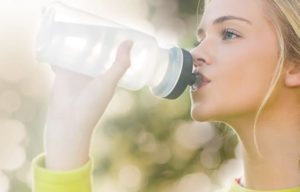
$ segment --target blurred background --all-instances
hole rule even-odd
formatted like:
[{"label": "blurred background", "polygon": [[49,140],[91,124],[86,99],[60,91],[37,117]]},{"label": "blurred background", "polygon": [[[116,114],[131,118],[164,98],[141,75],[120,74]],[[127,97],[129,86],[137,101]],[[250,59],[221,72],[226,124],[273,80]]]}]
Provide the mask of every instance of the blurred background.
[{"label": "blurred background", "polygon": [[[147,88],[139,91],[129,91],[119,87],[104,117],[99,123],[92,147],[95,165],[94,176],[94,192],[175,192],[198,191],[205,192],[226,191],[235,178],[239,177],[242,173],[239,145],[235,133],[228,127],[220,123],[193,122],[190,116],[190,108],[189,89],[177,100],[166,100],[154,97]],[[0,0],[0,140],[0,192],[31,192],[31,162],[34,157],[43,152],[43,132],[45,127],[48,95],[54,77],[49,65],[38,63],[35,59],[35,40],[42,7],[52,1],[48,0]],[[63,2],[111,19],[123,24],[134,27],[155,36],[162,45],[179,45],[187,49],[191,49],[196,40],[195,32],[204,7],[204,0],[64,0]]]}]

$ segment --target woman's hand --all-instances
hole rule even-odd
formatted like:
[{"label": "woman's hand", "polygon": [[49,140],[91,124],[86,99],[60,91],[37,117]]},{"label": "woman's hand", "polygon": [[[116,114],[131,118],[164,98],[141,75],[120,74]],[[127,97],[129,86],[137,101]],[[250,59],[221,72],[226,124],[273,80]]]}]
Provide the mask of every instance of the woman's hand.
[{"label": "woman's hand", "polygon": [[54,69],[56,76],[52,97],[50,101],[47,125],[45,138],[46,150],[46,167],[50,169],[59,170],[67,170],[76,168],[87,162],[89,158],[89,147],[93,131],[97,123],[103,114],[114,93],[116,87],[119,80],[130,65],[130,52],[132,45],[132,41],[126,41],[121,44],[118,49],[116,59],[113,65],[106,73],[94,78],[75,73],[59,68]]}]

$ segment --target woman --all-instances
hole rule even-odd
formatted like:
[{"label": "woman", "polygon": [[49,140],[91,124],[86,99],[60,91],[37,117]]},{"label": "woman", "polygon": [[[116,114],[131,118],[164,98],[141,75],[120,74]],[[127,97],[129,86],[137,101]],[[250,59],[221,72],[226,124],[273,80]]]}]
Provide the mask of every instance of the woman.
[{"label": "woman", "polygon": [[[300,0],[211,0],[205,11],[197,32],[199,45],[191,51],[194,61],[194,73],[201,72],[210,82],[191,90],[192,106],[191,114],[194,120],[201,121],[220,121],[232,126],[242,142],[244,167],[244,175],[234,183],[230,191],[300,191],[300,39]],[[125,42],[120,46],[115,63],[107,73],[92,80],[82,76],[79,83],[74,82],[76,75],[59,69],[54,70],[57,75],[54,94],[49,114],[46,136],[46,155],[38,157],[34,163],[35,175],[35,191],[40,192],[55,191],[86,192],[91,191],[91,164],[89,160],[89,147],[94,127],[104,111],[113,94],[117,82],[130,64],[128,56],[132,42]],[[61,97],[70,98],[63,103],[57,102]],[[68,85],[70,89],[66,90],[60,90],[64,85]],[[75,94],[77,97],[68,97]]]}]

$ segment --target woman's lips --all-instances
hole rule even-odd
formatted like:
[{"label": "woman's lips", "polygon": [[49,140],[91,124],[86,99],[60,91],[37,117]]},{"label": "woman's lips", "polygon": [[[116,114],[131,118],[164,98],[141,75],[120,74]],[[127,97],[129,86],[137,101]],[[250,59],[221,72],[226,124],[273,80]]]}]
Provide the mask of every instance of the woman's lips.
[{"label": "woman's lips", "polygon": [[192,84],[191,89],[193,92],[197,91],[204,86],[211,82],[211,80],[207,78],[207,77],[202,74],[198,72],[193,73],[195,76],[195,81],[193,85]]}]

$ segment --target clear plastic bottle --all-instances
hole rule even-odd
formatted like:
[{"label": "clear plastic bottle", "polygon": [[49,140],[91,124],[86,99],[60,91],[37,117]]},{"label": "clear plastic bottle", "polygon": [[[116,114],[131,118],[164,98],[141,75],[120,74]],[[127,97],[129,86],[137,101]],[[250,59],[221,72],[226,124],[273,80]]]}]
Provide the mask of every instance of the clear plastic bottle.
[{"label": "clear plastic bottle", "polygon": [[192,59],[190,53],[178,47],[167,49],[160,48],[155,38],[149,35],[114,22],[58,2],[56,2],[45,8],[43,14],[37,41],[37,56],[39,61],[46,62],[52,65],[56,65],[70,70],[92,76],[96,76],[109,68],[113,62],[118,45],[123,41],[128,40],[133,40],[134,44],[131,51],[131,65],[119,82],[120,86],[128,89],[135,90],[148,86],[155,95],[166,98],[177,98],[185,89],[188,85],[192,85],[195,81],[192,71]]}]

